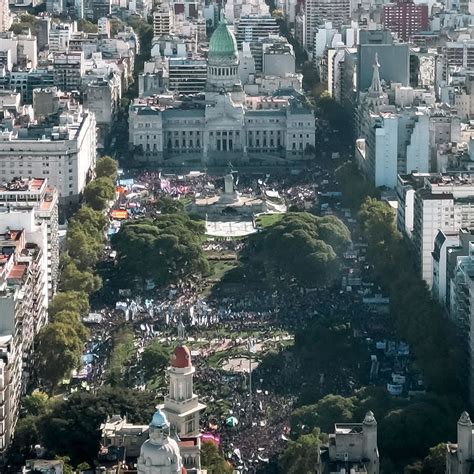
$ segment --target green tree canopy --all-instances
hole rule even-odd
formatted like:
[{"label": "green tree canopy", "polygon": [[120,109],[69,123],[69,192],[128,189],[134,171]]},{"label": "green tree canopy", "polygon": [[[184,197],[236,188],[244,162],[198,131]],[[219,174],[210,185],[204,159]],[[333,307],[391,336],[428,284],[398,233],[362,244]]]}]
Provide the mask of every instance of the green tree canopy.
[{"label": "green tree canopy", "polygon": [[45,414],[48,408],[50,399],[46,393],[37,390],[30,394],[23,397],[22,404],[22,408],[26,411],[28,415],[37,416]]},{"label": "green tree canopy", "polygon": [[423,473],[428,474],[445,474],[446,470],[446,459],[447,445],[443,442],[429,449],[429,454],[424,458],[423,465]]},{"label": "green tree canopy", "polygon": [[290,441],[280,457],[280,462],[281,472],[288,474],[314,474],[319,471],[315,467],[319,465],[320,457],[320,446],[322,439],[319,429],[315,429],[312,433],[300,436],[294,441]]},{"label": "green tree canopy", "polygon": [[81,228],[90,236],[96,240],[100,241],[104,241],[104,232],[107,226],[107,217],[101,212],[95,210],[88,206],[82,205],[70,220],[69,226],[73,228],[77,226]]},{"label": "green tree canopy", "polygon": [[61,289],[64,291],[72,291],[83,292],[87,294],[90,294],[100,289],[102,283],[100,277],[87,271],[80,271],[74,262],[68,262],[66,265],[62,273],[61,280]]},{"label": "green tree canopy", "polygon": [[100,254],[103,249],[103,243],[96,241],[87,234],[83,228],[76,225],[68,230],[66,241],[66,248],[69,256],[76,265],[79,270],[87,270],[93,268],[99,260]]},{"label": "green tree canopy", "polygon": [[90,182],[84,189],[84,197],[86,204],[96,211],[100,211],[105,209],[110,201],[115,197],[115,187],[113,181],[108,177],[99,177]]},{"label": "green tree canopy", "polygon": [[143,279],[151,279],[161,286],[178,280],[188,275],[208,272],[208,264],[200,243],[205,230],[203,224],[192,220],[185,214],[167,214],[154,219],[141,219],[127,222],[123,225],[118,233],[113,236],[112,245],[118,253],[119,261],[119,271],[135,276],[139,275]]},{"label": "green tree canopy", "polygon": [[319,428],[322,432],[331,433],[334,431],[334,424],[337,422],[351,422],[353,418],[354,404],[354,399],[331,394],[326,396],[313,405],[309,405],[298,408],[292,413],[291,420],[292,432],[297,434],[300,433],[311,433],[315,428]]},{"label": "green tree canopy", "polygon": [[346,226],[338,219],[334,217],[317,217],[305,212],[299,213],[288,213],[275,223],[250,239],[243,255],[244,260],[254,265],[256,271],[260,270],[264,276],[269,277],[275,281],[280,281],[284,279],[295,279],[301,284],[311,287],[330,283],[336,276],[339,268],[338,255],[350,241],[350,233]]},{"label": "green tree canopy", "polygon": [[73,311],[69,310],[64,310],[55,314],[51,319],[51,321],[57,323],[61,323],[67,325],[74,330],[77,336],[81,341],[85,341],[88,334],[87,330],[80,320],[80,316],[78,312]]},{"label": "green tree canopy", "polygon": [[80,358],[83,346],[83,342],[78,336],[73,327],[64,323],[58,322],[56,323],[51,323],[41,329],[37,337],[36,344],[36,352],[35,357],[37,362],[38,376],[51,388],[57,386],[60,380],[68,376],[73,369],[79,366]]},{"label": "green tree canopy", "polygon": [[206,469],[209,474],[232,474],[233,470],[232,466],[227,462],[215,444],[211,442],[203,442],[201,446],[201,463],[203,468]]},{"label": "green tree canopy", "polygon": [[88,313],[90,308],[89,303],[88,295],[84,292],[72,291],[68,291],[64,292],[60,292],[55,295],[49,307],[48,312],[50,318],[54,317],[58,313],[67,310],[71,311],[76,312],[81,315]]},{"label": "green tree canopy", "polygon": [[370,245],[375,245],[384,242],[390,242],[396,237],[395,214],[392,208],[386,203],[374,198],[367,198],[362,205],[359,212],[359,223],[364,237],[369,244]]},{"label": "green tree canopy", "polygon": [[96,24],[82,18],[78,20],[77,25],[78,31],[81,31],[87,33],[96,33],[98,32],[98,28]]},{"label": "green tree canopy", "polygon": [[128,422],[140,424],[148,424],[154,411],[156,403],[153,393],[133,390],[123,387],[119,390],[108,387],[99,388],[96,393],[82,392],[73,393],[66,399],[58,400],[46,415],[37,420],[38,429],[41,434],[41,441],[52,455],[70,455],[73,466],[85,461],[92,464],[98,452],[100,439],[100,425],[110,416],[115,414],[127,417]]},{"label": "green tree canopy", "polygon": [[369,183],[359,170],[357,166],[354,162],[346,162],[337,169],[335,175],[343,194],[343,203],[347,206],[353,209],[358,209],[367,196],[377,196],[377,191],[374,186]]},{"label": "green tree canopy", "polygon": [[184,211],[184,206],[182,201],[172,198],[168,196],[164,196],[159,198],[156,202],[155,207],[157,210],[163,214],[170,214],[179,213]]},{"label": "green tree canopy", "polygon": [[164,347],[160,342],[156,340],[146,346],[141,356],[141,366],[145,373],[145,380],[149,380],[162,373],[168,364],[170,359],[170,353],[169,349]]},{"label": "green tree canopy", "polygon": [[109,156],[103,156],[97,160],[96,165],[95,171],[97,178],[104,177],[110,178],[114,183],[117,177],[117,172],[118,168],[117,161]]}]

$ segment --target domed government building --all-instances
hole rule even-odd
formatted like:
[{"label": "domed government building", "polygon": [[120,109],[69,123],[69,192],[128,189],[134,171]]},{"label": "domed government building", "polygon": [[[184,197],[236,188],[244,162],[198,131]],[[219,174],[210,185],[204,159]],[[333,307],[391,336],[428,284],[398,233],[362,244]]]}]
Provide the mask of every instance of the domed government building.
[{"label": "domed government building", "polygon": [[239,58],[236,39],[223,17],[210,39],[207,61],[207,81],[204,93],[163,100],[153,97],[137,100],[130,106],[129,121],[129,133],[130,143],[136,159],[159,164],[174,164],[199,163],[205,165],[234,163],[265,164],[282,164],[307,158],[315,144],[315,122],[313,112],[306,104],[305,97],[292,89],[278,90],[271,96],[246,96],[239,78]]}]

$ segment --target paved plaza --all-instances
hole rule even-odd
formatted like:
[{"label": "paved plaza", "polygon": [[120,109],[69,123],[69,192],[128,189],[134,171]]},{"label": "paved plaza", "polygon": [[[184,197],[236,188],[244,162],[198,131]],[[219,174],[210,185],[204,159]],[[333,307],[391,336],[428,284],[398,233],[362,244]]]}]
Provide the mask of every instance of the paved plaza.
[{"label": "paved plaza", "polygon": [[211,236],[220,237],[237,237],[246,236],[257,232],[257,230],[254,226],[252,220],[246,221],[206,221],[206,231],[207,235]]}]

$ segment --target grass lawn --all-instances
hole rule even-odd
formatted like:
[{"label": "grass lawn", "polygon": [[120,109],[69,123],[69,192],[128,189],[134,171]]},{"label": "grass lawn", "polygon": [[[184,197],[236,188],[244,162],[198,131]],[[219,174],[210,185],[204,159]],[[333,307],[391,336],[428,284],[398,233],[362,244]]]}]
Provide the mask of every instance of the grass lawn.
[{"label": "grass lawn", "polygon": [[261,215],[256,218],[256,224],[261,227],[264,228],[268,227],[274,224],[280,220],[283,216],[284,214],[280,213],[282,214],[265,214]]}]

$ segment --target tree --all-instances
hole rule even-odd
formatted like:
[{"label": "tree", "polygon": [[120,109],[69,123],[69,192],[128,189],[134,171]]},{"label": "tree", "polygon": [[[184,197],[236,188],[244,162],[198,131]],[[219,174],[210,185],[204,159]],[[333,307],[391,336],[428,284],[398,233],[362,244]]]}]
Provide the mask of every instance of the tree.
[{"label": "tree", "polygon": [[145,373],[145,379],[149,380],[163,372],[169,361],[170,357],[169,350],[163,347],[159,341],[154,341],[147,346],[146,346],[141,356],[141,366]]},{"label": "tree", "polygon": [[[455,435],[455,425],[454,421],[458,415],[453,413],[457,406],[444,397],[426,396],[417,399],[403,408],[391,410],[379,422],[378,428],[379,432],[379,447],[381,452],[402,467],[415,460],[422,459],[426,454],[429,448]],[[432,454],[431,460],[435,463],[439,447]]]},{"label": "tree", "polygon": [[319,429],[315,429],[312,433],[299,436],[296,441],[290,441],[280,457],[280,462],[281,472],[288,474],[316,474],[318,471],[317,466],[319,465],[320,457],[320,451],[321,437]]},{"label": "tree", "polygon": [[159,198],[156,203],[155,207],[160,213],[165,214],[170,214],[179,213],[184,211],[184,206],[182,201],[166,196]]},{"label": "tree", "polygon": [[69,256],[76,265],[79,270],[86,270],[94,267],[98,261],[104,246],[102,242],[97,242],[86,233],[83,228],[82,228],[77,225],[69,229],[66,240],[66,248]]},{"label": "tree", "polygon": [[72,291],[66,291],[57,293],[50,304],[48,311],[49,317],[52,318],[58,313],[67,310],[76,312],[81,315],[88,313],[90,308],[88,296],[86,292]]},{"label": "tree", "polygon": [[423,464],[423,468],[422,472],[426,474],[444,474],[446,471],[446,443],[440,443],[435,446],[429,449],[429,454],[424,459]]},{"label": "tree", "polygon": [[176,281],[190,274],[203,274],[208,272],[208,263],[201,245],[204,229],[203,223],[192,221],[186,214],[167,214],[154,219],[142,219],[126,222],[121,228],[119,232],[112,237],[112,245],[118,254],[118,270],[123,274],[142,277],[142,283],[147,279],[153,279],[157,285],[162,286]]},{"label": "tree", "polygon": [[113,181],[108,177],[99,177],[90,182],[84,189],[84,196],[86,204],[96,211],[100,211],[105,209],[110,201],[115,197],[115,187]]},{"label": "tree", "polygon": [[152,416],[156,402],[154,393],[133,390],[123,387],[119,390],[108,387],[98,388],[97,393],[83,392],[72,393],[67,399],[60,399],[53,405],[52,410],[38,420],[38,425],[41,436],[41,441],[52,455],[69,455],[73,466],[85,461],[92,464],[97,454],[100,444],[100,425],[111,415],[127,416],[129,422],[139,424],[148,424]]},{"label": "tree", "polygon": [[97,33],[98,29],[97,25],[85,19],[79,19],[77,23],[78,32],[79,31],[81,31],[87,33]]},{"label": "tree", "polygon": [[228,463],[220,452],[218,448],[214,443],[210,442],[203,442],[201,446],[201,463],[203,468],[206,469],[209,474],[232,474],[233,470],[232,466]]},{"label": "tree", "polygon": [[61,288],[65,291],[72,291],[83,292],[87,294],[90,294],[99,290],[102,283],[100,277],[87,271],[80,271],[74,262],[70,262],[66,264],[61,277]]},{"label": "tree", "polygon": [[336,170],[335,175],[343,195],[342,199],[344,204],[345,205],[353,209],[359,209],[362,203],[368,196],[377,197],[378,193],[374,186],[369,183],[362,174],[354,162],[346,162]]},{"label": "tree", "polygon": [[90,237],[102,242],[104,239],[104,232],[107,226],[107,219],[103,212],[97,211],[88,206],[84,205],[83,204],[70,220],[70,227],[74,227],[77,226],[84,230]]},{"label": "tree", "polygon": [[43,415],[47,410],[49,403],[49,397],[46,393],[36,390],[32,394],[24,397],[22,401],[22,408],[26,411],[28,415],[35,416]]},{"label": "tree", "polygon": [[15,430],[15,434],[13,442],[13,451],[18,452],[26,456],[28,456],[33,448],[40,440],[40,433],[37,426],[37,417],[29,415],[18,420]]},{"label": "tree", "polygon": [[41,329],[37,337],[36,344],[36,356],[38,375],[51,389],[57,386],[60,380],[68,376],[73,369],[78,367],[83,346],[83,342],[78,336],[72,327],[63,323],[58,322],[56,323],[51,323]]},{"label": "tree", "polygon": [[304,406],[296,409],[291,416],[291,420],[292,432],[297,433],[311,433],[315,428],[319,428],[322,432],[332,432],[336,422],[351,422],[353,418],[354,404],[354,399],[331,394],[326,396],[313,405]]},{"label": "tree", "polygon": [[81,341],[85,341],[88,335],[88,331],[87,330],[80,320],[80,316],[78,312],[68,310],[64,310],[57,313],[53,316],[51,320],[56,323],[61,323],[67,325],[72,329],[73,329],[77,336]]},{"label": "tree", "polygon": [[261,273],[262,277],[273,283],[294,279],[304,286],[312,287],[331,283],[337,273],[339,268],[337,252],[341,252],[350,240],[350,233],[344,224],[336,218],[321,218],[304,212],[299,213],[287,213],[278,221],[250,239],[242,256],[244,261],[253,266],[253,270]]},{"label": "tree", "polygon": [[397,233],[395,226],[395,215],[393,209],[386,203],[373,198],[367,198],[362,205],[359,212],[359,223],[364,237],[370,245],[374,245],[385,242],[385,243],[389,243],[396,237]]},{"label": "tree", "polygon": [[110,178],[114,183],[117,177],[117,169],[118,171],[117,161],[109,156],[103,156],[97,160],[95,171],[97,178],[104,177]]}]

